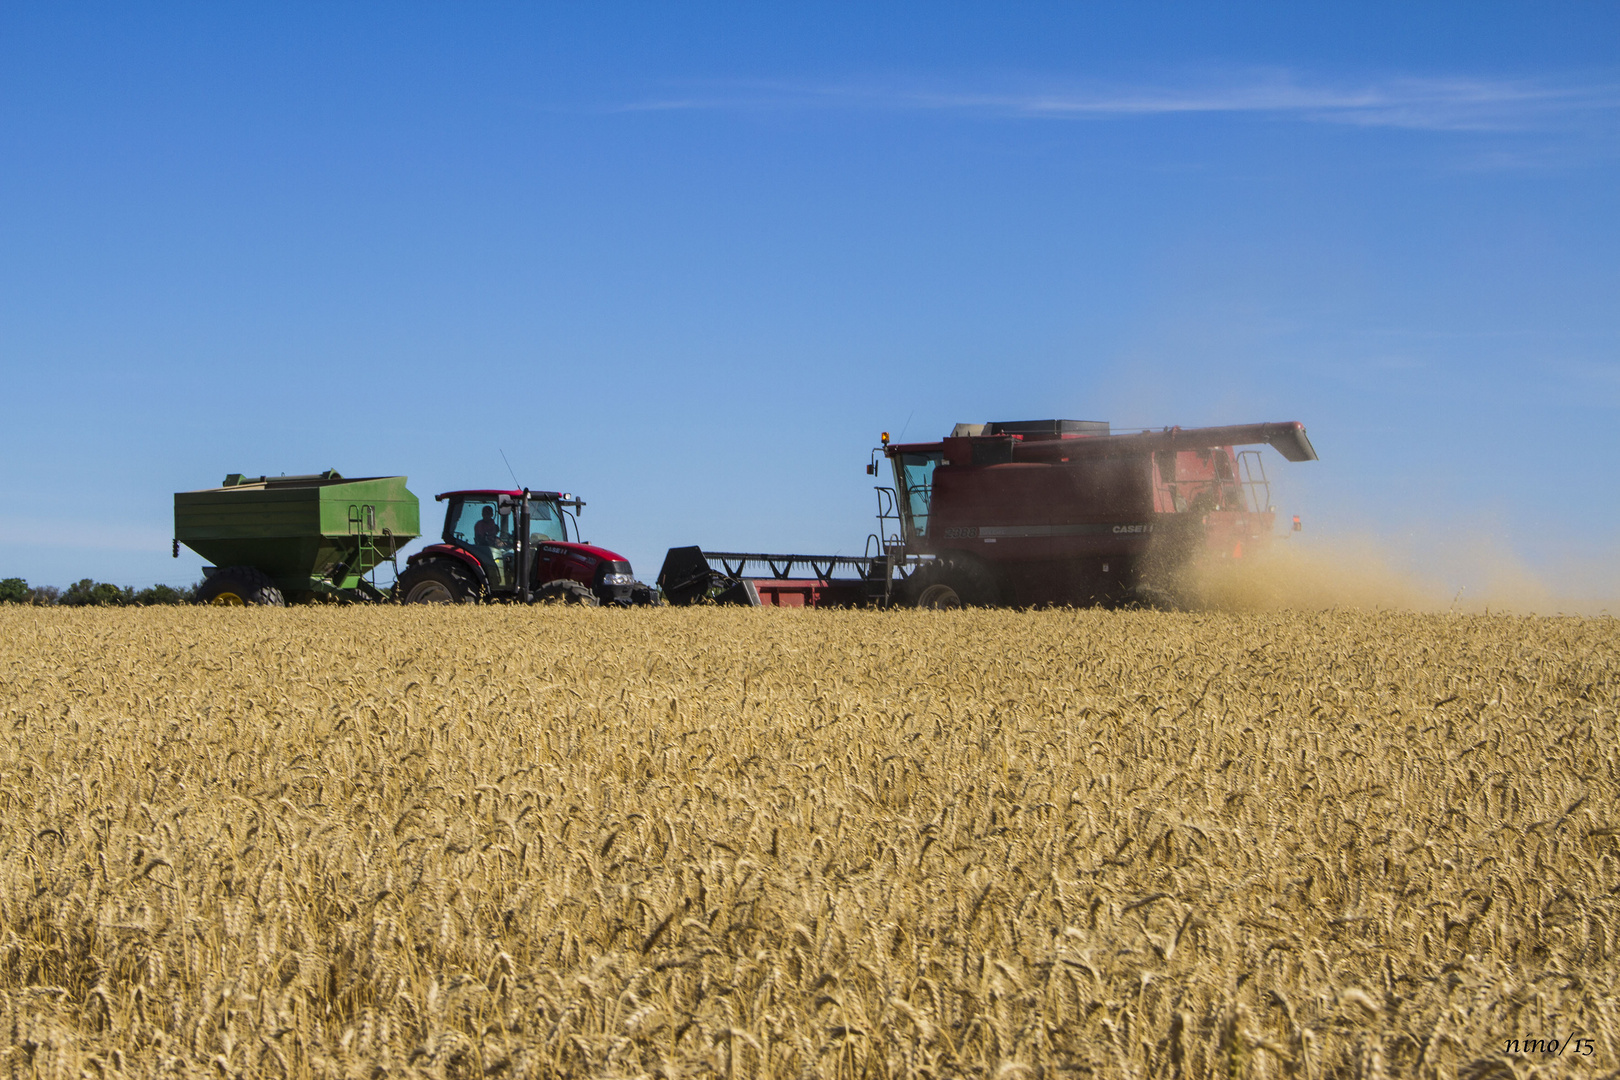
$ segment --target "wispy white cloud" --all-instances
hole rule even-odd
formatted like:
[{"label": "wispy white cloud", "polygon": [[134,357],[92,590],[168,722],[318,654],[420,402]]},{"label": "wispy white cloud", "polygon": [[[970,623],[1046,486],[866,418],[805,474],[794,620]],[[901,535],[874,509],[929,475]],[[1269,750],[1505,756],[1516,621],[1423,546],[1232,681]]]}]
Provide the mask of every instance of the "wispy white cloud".
[{"label": "wispy white cloud", "polygon": [[939,112],[1055,119],[1098,119],[1191,115],[1241,115],[1360,126],[1440,131],[1530,131],[1582,115],[1614,116],[1620,109],[1620,82],[1571,84],[1475,78],[1394,78],[1351,85],[1316,84],[1289,73],[1272,72],[1204,80],[1184,86],[1103,84],[967,90],[911,85],[848,82],[835,84],[725,83],[626,104],[626,110],[755,110],[832,108]]}]

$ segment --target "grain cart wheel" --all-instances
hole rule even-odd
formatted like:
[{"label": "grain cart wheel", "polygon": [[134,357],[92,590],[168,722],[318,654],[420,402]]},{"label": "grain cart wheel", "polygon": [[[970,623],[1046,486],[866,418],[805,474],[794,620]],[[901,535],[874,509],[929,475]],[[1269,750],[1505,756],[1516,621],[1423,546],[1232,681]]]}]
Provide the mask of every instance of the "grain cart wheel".
[{"label": "grain cart wheel", "polygon": [[401,603],[423,603],[448,604],[473,602],[477,598],[478,588],[467,572],[445,560],[435,559],[410,566],[400,574],[393,593]]},{"label": "grain cart wheel", "polygon": [[247,566],[233,566],[219,569],[204,581],[196,593],[196,602],[224,606],[256,605],[281,607],[286,605],[283,595],[270,577],[257,569]]},{"label": "grain cart wheel", "polygon": [[561,603],[571,605],[598,606],[599,600],[589,587],[579,582],[568,579],[558,579],[543,584],[534,594],[534,603]]}]

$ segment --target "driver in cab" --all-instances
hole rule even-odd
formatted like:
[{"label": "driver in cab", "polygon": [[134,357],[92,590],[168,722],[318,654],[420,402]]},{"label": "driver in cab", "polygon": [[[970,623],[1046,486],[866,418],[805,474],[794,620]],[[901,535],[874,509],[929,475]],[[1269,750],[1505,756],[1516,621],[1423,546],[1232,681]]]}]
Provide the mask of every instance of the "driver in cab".
[{"label": "driver in cab", "polygon": [[504,558],[496,554],[497,550],[510,548],[509,543],[503,542],[501,523],[496,519],[494,506],[484,505],[481,518],[474,524],[474,553],[490,576],[491,581],[497,588],[504,587],[509,571]]},{"label": "driver in cab", "polygon": [[500,537],[500,531],[495,518],[494,507],[486,505],[483,510],[483,516],[474,526],[474,541],[477,545],[493,547],[498,544]]}]

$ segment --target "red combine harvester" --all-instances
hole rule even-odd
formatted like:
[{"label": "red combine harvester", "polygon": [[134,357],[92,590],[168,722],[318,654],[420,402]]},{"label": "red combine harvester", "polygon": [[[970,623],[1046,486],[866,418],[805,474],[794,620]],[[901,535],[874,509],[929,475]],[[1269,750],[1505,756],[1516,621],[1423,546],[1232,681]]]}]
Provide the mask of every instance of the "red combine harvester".
[{"label": "red combine harvester", "polygon": [[[889,459],[894,486],[877,488],[879,525],[861,557],[786,555],[671,549],[658,582],[672,603],[716,602],[788,606],[863,606],[896,604],[933,608],[969,605],[1117,604],[1152,598],[1160,574],[1202,554],[1236,559],[1270,542],[1276,518],[1260,450],[1239,447],[1270,445],[1291,462],[1318,459],[1302,424],[1293,422],[1113,433],[1106,422],[1046,420],[959,425],[939,442],[890,445],[886,433],[867,470],[877,476],[879,453]],[[771,571],[749,576],[750,567]],[[794,577],[797,566],[811,573]]]},{"label": "red combine harvester", "polygon": [[410,557],[395,586],[394,596],[404,603],[460,603],[487,600],[547,601],[626,606],[656,602],[652,589],[634,580],[630,563],[616,552],[579,541],[577,523],[569,540],[571,518],[583,510],[584,501],[566,493],[521,490],[471,490],[438,494],[436,500],[448,503],[441,543],[431,545]]}]

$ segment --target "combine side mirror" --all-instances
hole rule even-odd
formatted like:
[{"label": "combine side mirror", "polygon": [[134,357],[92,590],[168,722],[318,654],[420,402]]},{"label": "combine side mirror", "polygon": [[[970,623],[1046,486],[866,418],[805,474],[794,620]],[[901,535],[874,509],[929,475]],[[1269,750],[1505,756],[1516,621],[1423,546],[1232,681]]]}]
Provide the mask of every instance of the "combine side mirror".
[{"label": "combine side mirror", "polygon": [[865,468],[866,473],[869,475],[876,475],[876,466],[872,463],[868,463]]}]

